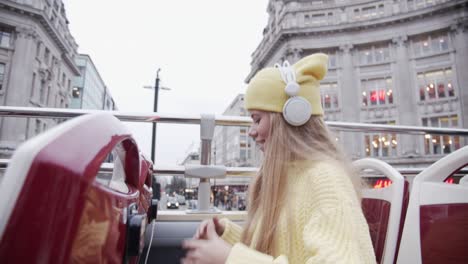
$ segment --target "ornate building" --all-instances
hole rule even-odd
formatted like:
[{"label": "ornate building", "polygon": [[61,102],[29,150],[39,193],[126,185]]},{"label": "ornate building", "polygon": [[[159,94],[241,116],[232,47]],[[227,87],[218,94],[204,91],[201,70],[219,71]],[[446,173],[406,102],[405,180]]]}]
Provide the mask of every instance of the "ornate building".
[{"label": "ornate building", "polygon": [[[468,0],[326,0],[319,1],[289,0],[270,0],[268,5],[269,21],[264,30],[264,37],[252,56],[251,71],[246,80],[248,82],[259,69],[287,59],[292,63],[304,56],[317,52],[329,54],[329,73],[321,83],[322,103],[326,113],[325,120],[437,127],[459,127],[468,128],[468,54]],[[388,133],[350,133],[340,132],[336,135],[352,158],[379,157],[396,166],[424,166],[457,149],[466,144],[467,140],[458,136],[424,135],[408,135]]]},{"label": "ornate building", "polygon": [[[81,74],[74,61],[77,53],[77,45],[70,33],[63,3],[59,0],[0,0],[0,105],[17,106],[68,108],[71,101],[72,89],[72,80]],[[0,118],[0,157],[9,157],[18,144],[56,124],[55,120],[51,119],[25,118]]]}]

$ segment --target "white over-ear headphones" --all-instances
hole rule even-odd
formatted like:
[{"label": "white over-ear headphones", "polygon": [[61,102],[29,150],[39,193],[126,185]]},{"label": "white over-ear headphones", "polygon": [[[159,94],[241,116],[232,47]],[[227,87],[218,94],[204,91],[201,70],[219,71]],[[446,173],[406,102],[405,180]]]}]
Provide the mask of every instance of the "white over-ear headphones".
[{"label": "white over-ear headphones", "polygon": [[305,98],[298,95],[300,88],[299,84],[296,81],[296,76],[295,72],[293,68],[288,61],[284,61],[282,66],[278,63],[274,65],[280,70],[281,77],[286,84],[285,89],[286,94],[290,97],[286,102],[283,107],[283,116],[287,123],[293,126],[300,126],[306,123],[310,118],[312,110],[311,105]]}]

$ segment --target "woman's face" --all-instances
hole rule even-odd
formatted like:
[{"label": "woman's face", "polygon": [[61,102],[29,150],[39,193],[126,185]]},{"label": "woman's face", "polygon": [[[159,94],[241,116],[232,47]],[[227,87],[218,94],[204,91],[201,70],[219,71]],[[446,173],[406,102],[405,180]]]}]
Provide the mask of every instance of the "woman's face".
[{"label": "woman's face", "polygon": [[270,116],[269,112],[267,112],[259,110],[252,110],[250,111],[253,122],[253,124],[249,131],[249,136],[253,138],[256,143],[260,148],[261,151],[265,151],[264,150],[266,146],[270,128]]}]

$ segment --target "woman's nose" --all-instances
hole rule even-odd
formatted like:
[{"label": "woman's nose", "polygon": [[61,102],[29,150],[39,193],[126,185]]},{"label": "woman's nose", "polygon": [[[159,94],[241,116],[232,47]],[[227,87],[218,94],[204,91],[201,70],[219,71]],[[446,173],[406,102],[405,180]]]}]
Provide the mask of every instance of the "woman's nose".
[{"label": "woman's nose", "polygon": [[257,134],[257,133],[253,126],[251,127],[250,128],[248,132],[248,135],[253,138],[255,138]]}]

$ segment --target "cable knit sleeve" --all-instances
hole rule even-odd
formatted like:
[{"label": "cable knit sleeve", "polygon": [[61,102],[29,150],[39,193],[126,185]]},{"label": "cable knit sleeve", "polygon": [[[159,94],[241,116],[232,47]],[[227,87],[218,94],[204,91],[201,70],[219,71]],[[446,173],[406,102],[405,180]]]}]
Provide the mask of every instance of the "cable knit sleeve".
[{"label": "cable knit sleeve", "polygon": [[344,212],[343,208],[334,208],[322,211],[318,214],[313,216],[305,227],[303,234],[304,243],[306,249],[310,250],[312,256],[308,259],[307,264],[350,263],[364,263],[359,255],[360,250],[359,250],[357,241],[356,232],[352,225],[348,223],[348,217]]},{"label": "cable knit sleeve", "polygon": [[295,264],[299,263],[314,264],[345,263],[350,264],[375,263],[375,259],[366,222],[361,210],[359,202],[346,173],[335,166],[316,166],[312,171],[304,172],[306,177],[299,175],[288,197],[292,212],[295,216],[294,223],[290,225],[280,221],[282,228],[277,230],[278,257],[267,255],[257,251],[241,243],[235,243],[225,263],[234,264]]},{"label": "cable knit sleeve", "polygon": [[362,213],[360,205],[357,198],[354,193],[354,189],[350,180],[345,172],[339,169],[328,166],[322,167],[320,177],[314,177],[310,185],[314,186],[313,196],[307,195],[311,201],[311,212],[302,234],[305,249],[310,252],[306,264],[349,263],[375,263],[375,259],[366,221]]},{"label": "cable knit sleeve", "polygon": [[224,232],[221,238],[232,245],[240,241],[241,235],[243,231],[242,227],[234,223],[228,219],[227,218],[223,218],[219,221],[225,226]]},{"label": "cable knit sleeve", "polygon": [[[337,264],[344,263],[351,264],[370,263],[363,260],[359,254],[360,251],[354,238],[356,238],[355,230],[353,230],[352,225],[348,225],[347,217],[340,208],[324,210],[313,216],[311,218],[307,224],[303,229],[303,245],[305,250],[309,256],[305,264]],[[276,258],[252,249],[241,243],[236,243],[232,248],[226,263],[229,264],[289,264],[288,257],[283,254]],[[374,258],[371,254],[370,259]]]}]

